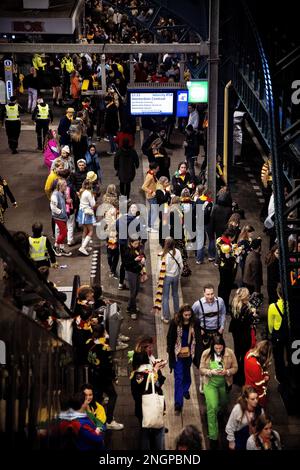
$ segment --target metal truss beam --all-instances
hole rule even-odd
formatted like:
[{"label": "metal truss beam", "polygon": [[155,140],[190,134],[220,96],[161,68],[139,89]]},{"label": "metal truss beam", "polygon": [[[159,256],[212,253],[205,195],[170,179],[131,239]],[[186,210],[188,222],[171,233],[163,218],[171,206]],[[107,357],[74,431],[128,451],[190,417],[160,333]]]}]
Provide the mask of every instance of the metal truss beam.
[{"label": "metal truss beam", "polygon": [[198,53],[203,56],[209,56],[208,44],[204,42],[199,43],[188,43],[184,44],[174,43],[159,44],[155,43],[148,44],[81,44],[30,43],[0,43],[0,53],[12,53],[27,53],[32,54],[37,53],[56,54],[75,53],[122,54],[134,54],[141,53],[145,54],[162,53]]}]

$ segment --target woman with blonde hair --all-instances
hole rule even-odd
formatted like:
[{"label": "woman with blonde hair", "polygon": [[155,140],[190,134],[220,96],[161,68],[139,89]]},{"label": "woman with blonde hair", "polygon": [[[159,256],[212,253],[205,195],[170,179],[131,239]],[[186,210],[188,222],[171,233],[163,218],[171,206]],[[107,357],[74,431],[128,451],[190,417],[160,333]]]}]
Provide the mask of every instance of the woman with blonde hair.
[{"label": "woman with blonde hair", "polygon": [[86,179],[83,183],[80,191],[79,192],[80,203],[78,212],[77,219],[78,224],[83,226],[82,243],[78,251],[86,256],[90,255],[88,250],[87,252],[88,243],[92,240],[93,232],[93,225],[96,221],[94,210],[96,206],[95,198],[92,190],[94,182]]},{"label": "woman with blonde hair", "polygon": [[231,304],[232,319],[228,331],[232,333],[234,342],[234,349],[238,364],[239,367],[238,372],[235,377],[235,383],[239,385],[244,385],[244,358],[247,351],[255,346],[255,333],[254,320],[256,316],[256,310],[249,302],[250,294],[248,288],[239,288],[236,292]]},{"label": "woman with blonde hair", "polygon": [[249,385],[253,387],[257,392],[260,406],[265,407],[266,403],[267,387],[270,378],[269,374],[268,369],[271,363],[271,349],[272,351],[271,343],[267,340],[263,340],[258,342],[255,347],[249,350],[246,354],[244,362],[245,378],[245,385]]},{"label": "woman with blonde hair", "polygon": [[118,193],[117,188],[115,184],[109,184],[107,187],[105,194],[103,195],[102,202],[104,204],[109,204],[117,208],[119,207],[118,196],[119,196]]}]

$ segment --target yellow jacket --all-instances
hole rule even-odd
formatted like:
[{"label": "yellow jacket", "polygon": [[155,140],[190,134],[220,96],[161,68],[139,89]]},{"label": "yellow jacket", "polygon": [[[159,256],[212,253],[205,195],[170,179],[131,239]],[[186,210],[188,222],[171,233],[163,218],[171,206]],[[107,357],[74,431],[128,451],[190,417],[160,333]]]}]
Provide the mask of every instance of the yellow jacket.
[{"label": "yellow jacket", "polygon": [[52,192],[52,187],[55,180],[58,179],[58,174],[53,171],[51,171],[51,172],[48,176],[46,181],[44,189],[47,196],[49,200],[50,200]]},{"label": "yellow jacket", "polygon": [[146,199],[150,199],[154,197],[155,197],[155,193],[157,188],[157,182],[154,177],[154,176],[149,173],[147,173],[143,184],[141,188],[145,193],[146,195]]},{"label": "yellow jacket", "polygon": [[[273,328],[276,332],[277,331],[281,328],[282,319],[275,305],[275,303],[271,304],[268,309],[268,328],[271,335]],[[285,314],[284,310],[284,306],[283,299],[280,299],[276,302],[279,308],[283,315]]]}]

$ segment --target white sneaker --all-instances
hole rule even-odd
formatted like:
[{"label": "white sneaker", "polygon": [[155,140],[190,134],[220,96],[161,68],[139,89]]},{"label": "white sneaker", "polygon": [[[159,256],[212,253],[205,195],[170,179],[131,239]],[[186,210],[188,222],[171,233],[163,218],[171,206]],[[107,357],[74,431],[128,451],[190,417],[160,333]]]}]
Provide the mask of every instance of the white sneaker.
[{"label": "white sneaker", "polygon": [[78,249],[78,251],[86,256],[89,256],[89,253],[85,248],[81,247]]},{"label": "white sneaker", "polygon": [[119,340],[116,347],[116,351],[123,350],[127,348],[128,348],[128,344],[126,344],[120,341]]},{"label": "white sneaker", "polygon": [[149,232],[152,233],[158,233],[158,230],[154,228],[150,227]]},{"label": "white sneaker", "polygon": [[125,343],[130,340],[130,338],[122,334],[119,334],[118,339],[120,342],[125,342]]},{"label": "white sneaker", "polygon": [[109,139],[106,137],[102,139],[106,142],[109,142]]},{"label": "white sneaker", "polygon": [[106,427],[107,429],[116,430],[122,430],[124,427],[124,425],[115,421],[114,419],[111,423],[106,423]]}]

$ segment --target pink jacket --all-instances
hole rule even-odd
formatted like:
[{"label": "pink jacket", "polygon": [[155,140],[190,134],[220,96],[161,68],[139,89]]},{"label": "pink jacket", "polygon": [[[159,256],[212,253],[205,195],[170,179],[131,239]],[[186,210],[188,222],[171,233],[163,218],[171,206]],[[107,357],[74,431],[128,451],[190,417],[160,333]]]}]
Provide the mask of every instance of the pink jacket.
[{"label": "pink jacket", "polygon": [[44,163],[48,168],[49,172],[50,171],[51,165],[54,159],[56,159],[60,154],[59,147],[57,141],[54,139],[52,139],[48,141],[47,147],[44,151]]}]

